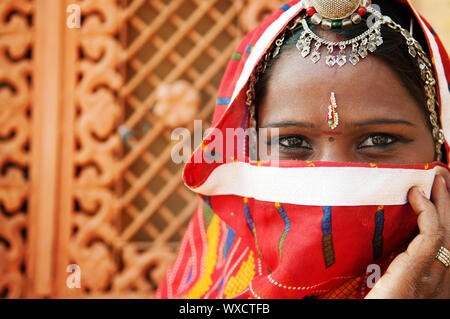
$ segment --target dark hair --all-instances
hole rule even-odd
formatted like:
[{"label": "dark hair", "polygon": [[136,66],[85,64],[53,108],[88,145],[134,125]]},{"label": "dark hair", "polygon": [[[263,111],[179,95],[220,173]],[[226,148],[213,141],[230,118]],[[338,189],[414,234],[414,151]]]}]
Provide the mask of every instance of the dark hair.
[{"label": "dark hair", "polygon": [[[405,86],[418,103],[423,106],[426,122],[431,128],[426,111],[426,97],[424,89],[424,85],[416,59],[410,56],[405,38],[400,33],[382,24],[381,30],[384,42],[378,49],[371,54],[384,60],[393,69],[398,73]],[[429,54],[426,40],[418,23],[413,16],[413,13],[405,9],[404,5],[392,0],[373,0],[372,2],[380,7],[383,14],[389,16],[404,28],[409,31],[412,17],[414,20],[413,36],[421,45],[426,53]],[[265,85],[270,75],[272,67],[279,57],[287,50],[294,48],[298,39],[304,30],[300,27],[288,32],[284,35],[285,39],[278,55],[267,62],[265,71],[261,75],[255,86],[255,102],[258,106],[258,101],[264,96],[265,90]],[[367,22],[368,13],[361,23],[344,28],[334,29],[328,32],[333,32],[339,37],[345,39],[350,39],[355,37],[367,30]],[[319,26],[309,24],[313,32]]]}]

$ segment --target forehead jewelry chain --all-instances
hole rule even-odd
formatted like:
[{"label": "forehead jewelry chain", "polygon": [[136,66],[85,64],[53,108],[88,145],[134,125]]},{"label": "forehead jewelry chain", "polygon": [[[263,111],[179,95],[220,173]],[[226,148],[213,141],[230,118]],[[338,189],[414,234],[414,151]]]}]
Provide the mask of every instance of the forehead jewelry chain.
[{"label": "forehead jewelry chain", "polygon": [[327,115],[327,123],[330,128],[330,129],[334,130],[339,124],[339,116],[337,110],[337,105],[335,95],[334,91],[333,93],[332,91],[329,103]]}]

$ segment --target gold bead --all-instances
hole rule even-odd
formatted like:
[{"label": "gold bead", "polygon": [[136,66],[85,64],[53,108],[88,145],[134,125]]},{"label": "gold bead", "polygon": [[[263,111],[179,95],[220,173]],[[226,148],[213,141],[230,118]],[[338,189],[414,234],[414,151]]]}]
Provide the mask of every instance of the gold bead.
[{"label": "gold bead", "polygon": [[353,24],[351,20],[347,18],[348,19],[344,19],[342,22],[342,26],[344,27],[348,27],[352,25]]},{"label": "gold bead", "polygon": [[358,13],[354,13],[351,17],[351,21],[355,24],[359,24],[362,20],[362,18]]},{"label": "gold bead", "polygon": [[315,13],[311,18],[311,22],[316,25],[319,25],[322,21],[322,17],[317,13]]},{"label": "gold bead", "polygon": [[323,18],[322,23],[321,25],[324,30],[330,30],[332,27],[332,21],[328,19],[324,19]]}]

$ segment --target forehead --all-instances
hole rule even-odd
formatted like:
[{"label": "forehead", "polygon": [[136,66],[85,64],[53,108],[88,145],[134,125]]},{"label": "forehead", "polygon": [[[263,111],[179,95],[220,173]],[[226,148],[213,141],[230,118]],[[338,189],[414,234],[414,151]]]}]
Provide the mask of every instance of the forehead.
[{"label": "forehead", "polygon": [[308,115],[313,118],[315,114],[323,112],[323,107],[327,107],[331,92],[335,92],[340,105],[345,106],[341,111],[350,112],[352,116],[360,118],[364,116],[371,117],[389,114],[400,116],[423,116],[422,106],[420,106],[409,92],[396,72],[382,60],[371,54],[355,66],[349,63],[340,68],[336,67],[330,68],[323,62],[324,56],[316,65],[308,58],[303,58],[295,47],[284,51],[270,69],[265,86],[265,93],[259,107],[261,113],[266,117],[278,119],[291,119]]}]

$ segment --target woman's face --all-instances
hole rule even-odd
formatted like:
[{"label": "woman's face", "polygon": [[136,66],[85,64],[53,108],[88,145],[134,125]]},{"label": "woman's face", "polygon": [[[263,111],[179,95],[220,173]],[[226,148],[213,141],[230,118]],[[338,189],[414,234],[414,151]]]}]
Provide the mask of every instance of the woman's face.
[{"label": "woman's face", "polygon": [[[265,94],[261,97],[258,107],[258,128],[279,128],[279,138],[269,136],[269,149],[277,143],[279,147],[279,160],[286,160],[380,163],[405,164],[433,162],[434,158],[434,141],[423,110],[405,87],[396,72],[379,59],[373,56],[368,57],[354,66],[349,63],[340,68],[330,68],[322,60],[314,65],[308,58],[304,59],[294,47],[283,52],[271,69],[265,87]],[[339,117],[339,125],[333,131],[327,124],[327,114],[331,92],[335,92]],[[269,152],[269,159],[276,159],[274,152]]]}]

